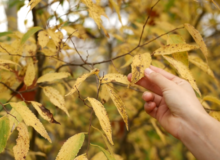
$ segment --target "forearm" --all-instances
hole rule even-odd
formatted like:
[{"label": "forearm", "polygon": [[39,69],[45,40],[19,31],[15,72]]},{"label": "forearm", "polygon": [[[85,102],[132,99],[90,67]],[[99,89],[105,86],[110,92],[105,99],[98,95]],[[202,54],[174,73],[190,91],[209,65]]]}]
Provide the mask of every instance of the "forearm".
[{"label": "forearm", "polygon": [[220,123],[216,120],[211,117],[207,114],[200,114],[191,118],[190,122],[183,122],[181,131],[182,131],[179,138],[184,144],[193,154],[198,160],[219,160],[220,158]]}]

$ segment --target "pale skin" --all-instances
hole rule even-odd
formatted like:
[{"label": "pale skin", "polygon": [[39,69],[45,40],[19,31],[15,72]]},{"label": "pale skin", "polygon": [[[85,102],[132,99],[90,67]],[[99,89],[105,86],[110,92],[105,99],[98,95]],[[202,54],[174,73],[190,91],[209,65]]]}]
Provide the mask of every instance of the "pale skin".
[{"label": "pale skin", "polygon": [[[195,93],[190,84],[186,81],[161,69],[157,68],[153,66],[149,66],[151,67],[145,70],[145,77],[140,80],[137,84],[145,88],[151,92],[144,92],[142,98],[146,102],[144,106],[146,112],[151,116],[158,120],[158,121],[163,128],[175,137],[183,142],[183,143],[192,153],[198,160],[220,160],[220,122],[209,116],[197,98]],[[127,79],[130,81],[132,76],[133,75],[129,74]]]}]

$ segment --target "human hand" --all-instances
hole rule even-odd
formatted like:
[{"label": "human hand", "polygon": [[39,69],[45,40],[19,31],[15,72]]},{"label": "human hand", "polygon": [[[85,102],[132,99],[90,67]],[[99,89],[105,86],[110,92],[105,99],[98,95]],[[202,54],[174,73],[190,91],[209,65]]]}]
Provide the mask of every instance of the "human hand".
[{"label": "human hand", "polygon": [[[151,116],[157,119],[161,126],[176,138],[180,139],[180,135],[183,129],[183,125],[191,124],[192,122],[197,120],[198,115],[207,114],[197,98],[191,86],[187,81],[180,78],[154,66],[149,66],[151,67],[145,70],[145,77],[140,80],[137,84],[152,92],[144,92],[142,97],[146,102],[144,106],[147,113]],[[133,74],[128,74],[128,80],[130,81]]]}]

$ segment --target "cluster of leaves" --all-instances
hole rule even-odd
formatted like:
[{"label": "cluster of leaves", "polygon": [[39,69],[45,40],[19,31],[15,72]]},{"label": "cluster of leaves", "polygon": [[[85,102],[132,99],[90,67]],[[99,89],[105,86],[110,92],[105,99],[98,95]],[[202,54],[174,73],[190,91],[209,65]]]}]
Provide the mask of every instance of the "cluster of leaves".
[{"label": "cluster of leaves", "polygon": [[[17,31],[4,32],[0,34],[0,76],[1,103],[2,109],[0,121],[0,152],[14,156],[16,160],[41,158],[45,157],[58,160],[85,160],[89,158],[114,160],[123,159],[166,159],[181,159],[186,156],[189,160],[195,158],[184,148],[182,144],[170,136],[158,125],[156,121],[145,114],[142,107],[141,94],[146,90],[134,84],[144,77],[144,70],[151,65],[164,69],[185,79],[189,82],[206,110],[215,118],[220,119],[220,114],[216,111],[220,101],[216,97],[220,94],[217,90],[219,73],[217,69],[220,61],[211,57],[218,57],[218,53],[215,48],[210,55],[203,37],[207,39],[211,36],[202,34],[196,29],[201,22],[200,30],[204,31],[202,17],[208,13],[213,14],[212,7],[216,7],[217,3],[208,3],[203,7],[198,2],[178,1],[155,1],[141,0],[133,1],[111,0],[103,2],[99,0],[63,1],[54,0],[47,4],[40,0],[31,0],[29,4],[30,10],[33,14],[34,26],[24,34]],[[73,5],[65,16],[77,15],[78,19],[73,22],[64,20],[57,12],[53,16],[47,11],[55,2],[62,6],[64,2]],[[102,15],[107,19],[112,19],[107,13],[108,8],[116,12],[121,28],[114,26],[109,29],[103,22]],[[93,19],[98,27],[92,28],[86,28],[84,24],[89,18]],[[129,13],[127,18],[128,22],[126,26],[122,24],[122,11]],[[208,44],[210,48],[218,43],[212,36]],[[195,24],[189,24],[193,13],[197,15]],[[49,21],[54,18],[58,21],[55,26],[49,26]],[[131,72],[133,76],[130,83],[127,79],[126,74]],[[33,130],[29,132],[27,126],[31,126]],[[96,47],[88,48],[88,43]],[[103,131],[96,129],[100,126]],[[18,129],[18,135],[14,130]],[[43,137],[51,143],[46,142]],[[79,47],[82,43],[84,47]],[[86,10],[87,14],[82,13]],[[211,68],[215,69],[214,73]]]}]

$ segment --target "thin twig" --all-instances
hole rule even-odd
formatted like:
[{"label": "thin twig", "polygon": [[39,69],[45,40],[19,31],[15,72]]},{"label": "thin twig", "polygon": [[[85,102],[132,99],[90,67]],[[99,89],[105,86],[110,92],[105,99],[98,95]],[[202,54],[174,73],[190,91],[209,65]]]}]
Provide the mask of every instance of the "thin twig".
[{"label": "thin twig", "polygon": [[20,92],[16,91],[13,89],[9,87],[9,86],[2,82],[0,82],[2,84],[14,93],[16,93],[20,95],[24,102],[25,101],[26,101],[22,94]]},{"label": "thin twig", "polygon": [[0,104],[3,108],[7,114],[11,116],[17,120],[17,122],[19,122],[15,116],[9,113],[4,105],[4,103],[3,105],[0,101]]}]

